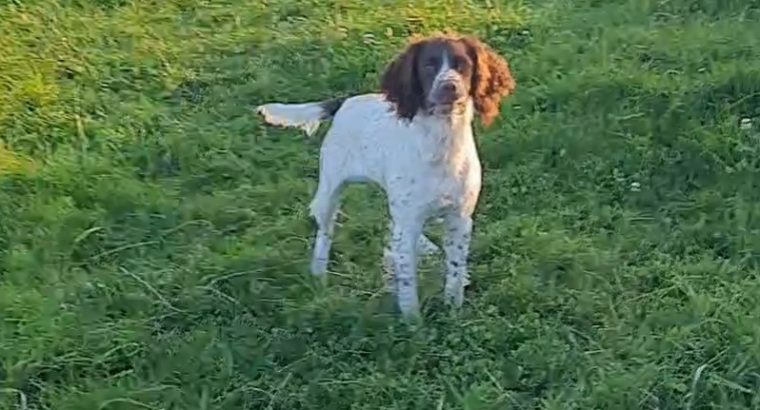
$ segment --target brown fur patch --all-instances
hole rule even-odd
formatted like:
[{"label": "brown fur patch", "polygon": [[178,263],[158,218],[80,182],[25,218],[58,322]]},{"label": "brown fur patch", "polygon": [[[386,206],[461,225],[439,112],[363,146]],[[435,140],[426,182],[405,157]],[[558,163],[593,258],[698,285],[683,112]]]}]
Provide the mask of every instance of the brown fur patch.
[{"label": "brown fur patch", "polygon": [[381,89],[388,101],[395,104],[398,116],[402,118],[410,120],[416,115],[418,111],[424,104],[424,98],[423,91],[416,72],[416,59],[424,40],[413,42],[390,63],[383,74],[381,80]]},{"label": "brown fur patch", "polygon": [[498,114],[501,99],[514,91],[516,85],[506,60],[477,38],[473,36],[463,36],[451,33],[443,33],[424,37],[414,36],[405,49],[388,65],[381,78],[381,90],[389,101],[395,105],[398,116],[410,121],[427,102],[417,71],[417,58],[425,45],[434,41],[451,41],[465,44],[474,63],[474,69],[470,91],[476,111],[480,114],[483,125],[489,126]]},{"label": "brown fur patch", "polygon": [[517,83],[512,76],[507,61],[488,46],[475,37],[469,36],[462,39],[472,52],[475,63],[475,69],[471,91],[476,111],[480,114],[483,125],[488,127],[499,113],[499,106],[502,98],[513,93]]}]

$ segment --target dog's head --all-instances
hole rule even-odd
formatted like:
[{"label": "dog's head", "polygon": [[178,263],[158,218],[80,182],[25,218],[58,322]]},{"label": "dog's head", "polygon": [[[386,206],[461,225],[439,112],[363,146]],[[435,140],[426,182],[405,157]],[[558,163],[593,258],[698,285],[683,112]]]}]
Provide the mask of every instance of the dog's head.
[{"label": "dog's head", "polygon": [[515,83],[506,60],[477,38],[470,36],[436,35],[415,39],[389,64],[382,76],[381,89],[389,101],[395,104],[398,115],[402,118],[411,120],[420,110],[433,115],[451,115],[461,112],[470,98],[484,125],[489,125],[498,114],[501,99],[514,91]]}]

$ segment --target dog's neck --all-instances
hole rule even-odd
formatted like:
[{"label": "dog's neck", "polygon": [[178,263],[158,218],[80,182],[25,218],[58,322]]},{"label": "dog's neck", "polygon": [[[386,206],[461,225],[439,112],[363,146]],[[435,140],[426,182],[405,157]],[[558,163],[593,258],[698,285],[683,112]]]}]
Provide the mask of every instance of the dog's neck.
[{"label": "dog's neck", "polygon": [[427,113],[418,115],[421,126],[425,129],[427,134],[434,144],[435,149],[431,153],[431,160],[436,161],[444,160],[447,161],[457,161],[460,153],[470,145],[474,145],[474,141],[472,128],[472,124],[474,117],[474,105],[471,99],[468,99],[460,109],[445,114]]},{"label": "dog's neck", "polygon": [[435,108],[421,109],[416,116],[419,120],[421,124],[427,128],[437,128],[441,130],[449,129],[449,133],[458,131],[471,126],[474,116],[474,104],[472,99],[467,99],[465,102],[449,111],[445,112],[436,112]]}]

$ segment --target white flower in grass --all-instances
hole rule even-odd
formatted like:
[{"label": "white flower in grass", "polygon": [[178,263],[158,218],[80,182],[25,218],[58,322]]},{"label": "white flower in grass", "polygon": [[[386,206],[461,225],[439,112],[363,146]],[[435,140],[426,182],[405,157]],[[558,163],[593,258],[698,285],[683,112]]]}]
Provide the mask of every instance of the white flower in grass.
[{"label": "white flower in grass", "polygon": [[374,34],[368,33],[362,36],[364,44],[372,46],[377,44],[378,42]]},{"label": "white flower in grass", "polygon": [[752,119],[748,118],[742,118],[740,121],[740,129],[745,131],[748,130],[752,129],[752,124],[753,126]]}]

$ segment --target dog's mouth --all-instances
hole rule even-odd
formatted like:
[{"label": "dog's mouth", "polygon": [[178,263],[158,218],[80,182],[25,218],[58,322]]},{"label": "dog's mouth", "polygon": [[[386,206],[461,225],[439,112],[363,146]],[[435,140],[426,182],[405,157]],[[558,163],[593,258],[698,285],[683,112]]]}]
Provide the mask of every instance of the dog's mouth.
[{"label": "dog's mouth", "polygon": [[466,107],[466,99],[455,100],[455,101],[443,103],[432,103],[430,106],[430,114],[437,115],[446,115],[459,114],[464,112]]}]

